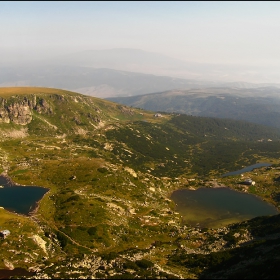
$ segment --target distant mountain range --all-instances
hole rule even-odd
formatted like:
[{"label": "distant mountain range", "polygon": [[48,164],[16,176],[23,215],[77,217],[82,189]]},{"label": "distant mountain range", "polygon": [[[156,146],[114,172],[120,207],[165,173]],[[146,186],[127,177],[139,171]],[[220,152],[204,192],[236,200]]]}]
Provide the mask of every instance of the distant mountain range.
[{"label": "distant mountain range", "polygon": [[[102,98],[124,96],[131,96],[176,89],[180,89],[184,90],[189,89],[212,87],[223,87],[254,88],[271,86],[280,87],[280,85],[268,83],[257,84],[245,82],[227,82],[227,80],[220,77],[227,75],[233,80],[239,81],[251,76],[243,69],[241,72],[237,66],[214,65],[182,61],[178,59],[174,59],[160,54],[131,49],[111,49],[109,50],[99,50],[87,51],[56,57],[47,61],[39,61],[33,64],[0,66],[0,87],[11,86],[37,86],[61,88],[78,92],[84,94]],[[235,73],[244,73],[240,76],[236,76]]]},{"label": "distant mountain range", "polygon": [[5,67],[0,68],[0,87],[13,86],[39,86],[59,88],[78,91],[77,92],[101,98],[116,96],[124,96],[144,94],[152,92],[168,90],[176,88],[198,88],[202,86],[209,86],[214,83],[201,82],[164,76],[157,76],[153,75],[102,68],[98,69],[87,67],[74,66],[54,65],[45,66],[36,65],[27,67]]},{"label": "distant mountain range", "polygon": [[185,90],[174,90],[150,94],[138,96],[113,98],[108,98],[109,100],[130,106],[155,111],[174,112],[197,116],[202,116],[234,119],[250,121],[251,122],[280,128],[280,114],[279,110],[280,100],[280,89],[273,87],[267,87],[251,89],[229,88],[219,88],[214,88],[195,89]]},{"label": "distant mountain range", "polygon": [[270,67],[263,65],[260,66],[256,65],[252,66],[246,65],[234,64],[202,63],[177,59],[161,54],[137,49],[121,48],[114,48],[116,49],[95,50],[91,50],[69,54],[55,58],[52,63],[67,65],[100,68],[106,68],[118,70],[143,73],[163,76],[167,76],[186,79],[193,79],[199,81],[207,81],[223,83],[229,82],[244,81],[256,83],[263,81],[270,82],[279,80],[278,71],[276,71]]}]

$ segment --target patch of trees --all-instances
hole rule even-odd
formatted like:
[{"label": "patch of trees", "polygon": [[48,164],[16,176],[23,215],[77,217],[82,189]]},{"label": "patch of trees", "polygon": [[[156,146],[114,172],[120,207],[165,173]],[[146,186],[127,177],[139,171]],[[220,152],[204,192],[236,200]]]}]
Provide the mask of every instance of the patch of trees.
[{"label": "patch of trees", "polygon": [[254,218],[254,219],[237,224],[232,225],[229,232],[223,237],[228,243],[230,245],[236,244],[239,238],[234,235],[236,233],[246,229],[255,237],[262,237],[262,239],[257,239],[233,249],[229,249],[217,252],[213,252],[207,255],[201,254],[188,254],[184,251],[178,248],[169,258],[169,264],[182,265],[188,268],[191,272],[196,273],[199,277],[204,279],[215,278],[244,278],[244,274],[248,278],[275,278],[277,271],[277,262],[279,266],[279,262],[278,254],[280,243],[280,239],[266,239],[267,235],[280,233],[280,215],[277,215],[269,217],[266,216]]},{"label": "patch of trees", "polygon": [[73,201],[78,201],[82,198],[79,197],[79,195],[74,195],[65,200],[65,203]]},{"label": "patch of trees", "polygon": [[190,133],[199,137],[203,137],[207,135],[217,139],[225,139],[232,138],[240,140],[256,140],[264,138],[273,138],[280,139],[280,133],[278,129],[273,128],[247,122],[243,121],[226,119],[203,117],[199,117],[189,116],[182,114],[173,118],[170,122],[180,129],[184,129]]},{"label": "patch of trees", "polygon": [[276,233],[280,234],[280,215],[275,215],[270,217],[268,216],[257,217],[253,219],[248,222],[248,228],[253,236],[260,236],[260,237],[272,234],[276,234]]}]

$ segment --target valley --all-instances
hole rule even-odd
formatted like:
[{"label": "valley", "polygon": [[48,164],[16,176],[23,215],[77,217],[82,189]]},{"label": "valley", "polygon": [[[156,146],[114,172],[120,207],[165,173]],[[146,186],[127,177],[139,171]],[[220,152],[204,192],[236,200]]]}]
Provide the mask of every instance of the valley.
[{"label": "valley", "polygon": [[280,102],[279,95],[280,91],[277,85],[250,85],[250,88],[234,85],[230,86],[225,84],[224,86],[202,86],[198,88],[193,87],[183,90],[179,88],[166,91],[127,97],[112,97],[106,99],[128,106],[155,111],[161,111],[173,113],[179,113],[197,116],[201,116],[228,119],[241,120],[256,123],[267,126],[279,128],[280,118],[278,109]]},{"label": "valley", "polygon": [[[0,171],[18,185],[39,186],[50,189],[40,202],[36,211],[27,217],[0,208],[0,228],[9,230],[11,234],[0,242],[2,257],[0,267],[4,269],[23,268],[34,273],[33,279],[82,277],[99,278],[155,278],[159,279],[174,278],[193,278],[234,276],[258,261],[263,264],[278,250],[280,234],[279,215],[229,224],[220,228],[203,228],[182,223],[182,216],[175,210],[176,205],[170,198],[173,191],[181,189],[195,190],[201,187],[212,188],[219,186],[227,186],[235,190],[256,195],[279,209],[280,143],[280,129],[247,122],[172,113],[155,113],[60,89],[23,87],[19,88],[0,88]],[[244,173],[244,177],[253,179],[256,185],[240,185],[241,175],[222,177],[224,174],[259,162],[269,162],[272,166],[266,166]],[[265,247],[266,253],[262,260],[252,253]],[[237,256],[242,264],[236,265]],[[227,271],[223,268],[231,266],[232,270]],[[270,265],[277,262],[276,256]]]}]

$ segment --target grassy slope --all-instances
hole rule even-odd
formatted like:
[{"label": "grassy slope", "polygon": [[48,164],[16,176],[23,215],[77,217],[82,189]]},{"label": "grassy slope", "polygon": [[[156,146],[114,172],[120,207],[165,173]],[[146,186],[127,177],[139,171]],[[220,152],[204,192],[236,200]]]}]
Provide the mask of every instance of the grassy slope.
[{"label": "grassy slope", "polygon": [[[168,254],[179,245],[176,242],[180,226],[180,216],[172,211],[174,205],[166,199],[172,190],[184,187],[197,187],[205,183],[200,179],[216,178],[220,174],[263,159],[279,163],[278,136],[275,131],[244,123],[186,116],[165,115],[161,118],[155,118],[152,112],[133,109],[106,101],[61,90],[37,88],[0,89],[0,96],[6,98],[16,94],[23,97],[35,94],[44,98],[53,109],[53,114],[46,114],[33,111],[33,121],[24,128],[28,128],[25,137],[2,136],[0,150],[2,166],[8,166],[8,175],[17,183],[49,187],[50,191],[41,202],[36,218],[47,237],[41,236],[55,248],[48,258],[56,262],[60,254],[60,247],[70,256],[82,253],[96,253],[121,252],[134,249],[145,250],[157,241],[163,242],[160,255],[156,248],[149,258],[164,266],[167,262]],[[11,124],[1,124],[2,131],[21,130],[23,126]],[[40,234],[40,229],[27,218],[22,217],[25,225]],[[275,188],[265,193],[264,198],[268,199]],[[19,256],[15,264],[22,266],[23,262]],[[194,183],[189,183],[188,178],[198,178]],[[9,219],[15,215],[5,212]],[[257,142],[261,138],[265,138],[265,142]],[[268,137],[274,140],[267,143]],[[182,266],[179,271],[185,271]]]},{"label": "grassy slope", "polygon": [[8,98],[15,95],[19,95],[38,94],[55,94],[60,93],[58,94],[76,95],[74,96],[79,95],[79,94],[69,91],[58,89],[51,88],[33,87],[1,87],[0,89],[0,93],[1,97]]}]

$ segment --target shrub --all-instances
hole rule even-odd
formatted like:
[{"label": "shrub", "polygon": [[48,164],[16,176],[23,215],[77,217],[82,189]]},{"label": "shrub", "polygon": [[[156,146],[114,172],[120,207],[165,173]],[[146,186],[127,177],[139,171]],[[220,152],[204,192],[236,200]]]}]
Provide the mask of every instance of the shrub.
[{"label": "shrub", "polygon": [[140,268],[144,268],[145,269],[153,267],[154,265],[151,261],[144,259],[140,260],[138,260],[135,262]]},{"label": "shrub", "polygon": [[108,169],[106,167],[102,167],[97,169],[100,173],[104,173],[108,172]]},{"label": "shrub", "polygon": [[96,235],[97,231],[97,227],[90,227],[87,231],[89,235]]},{"label": "shrub", "polygon": [[80,199],[79,195],[74,195],[70,197],[64,202],[76,201],[80,200]]},{"label": "shrub", "polygon": [[65,235],[60,232],[57,232],[57,238],[59,241],[62,248],[65,248],[68,243],[68,239]]}]

